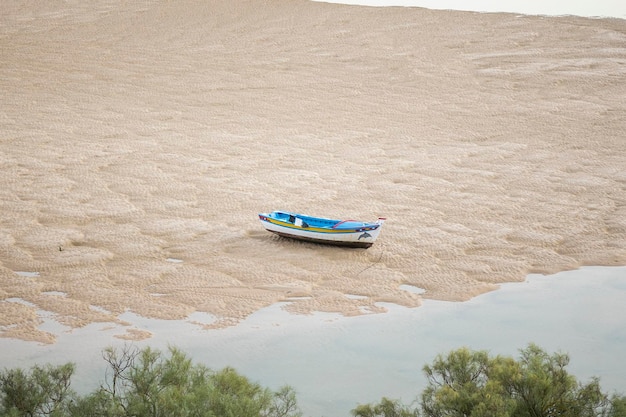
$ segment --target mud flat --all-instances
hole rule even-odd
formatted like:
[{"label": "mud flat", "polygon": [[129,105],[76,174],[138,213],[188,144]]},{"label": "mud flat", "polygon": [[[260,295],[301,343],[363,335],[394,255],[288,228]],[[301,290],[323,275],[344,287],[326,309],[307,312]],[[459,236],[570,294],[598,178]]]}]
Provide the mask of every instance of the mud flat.
[{"label": "mud flat", "polygon": [[[47,319],[77,329],[97,322],[125,326],[121,339],[147,339],[152,333],[126,317],[179,320],[198,313],[213,319],[197,324],[201,329],[233,326],[260,309],[288,300],[296,300],[284,308],[293,313],[331,312],[352,316],[385,312],[387,304],[416,308],[425,300],[463,301],[498,288],[501,283],[523,281],[529,273],[549,274],[586,265],[626,266],[626,109],[626,24],[624,20],[440,11],[415,8],[375,8],[299,1],[235,2],[27,2],[6,0],[0,14],[0,170],[0,336],[53,344],[59,333],[40,328]],[[270,235],[261,228],[255,213],[281,208],[318,215],[369,220],[382,216],[388,219],[375,246],[367,250],[347,250],[293,242]]]}]

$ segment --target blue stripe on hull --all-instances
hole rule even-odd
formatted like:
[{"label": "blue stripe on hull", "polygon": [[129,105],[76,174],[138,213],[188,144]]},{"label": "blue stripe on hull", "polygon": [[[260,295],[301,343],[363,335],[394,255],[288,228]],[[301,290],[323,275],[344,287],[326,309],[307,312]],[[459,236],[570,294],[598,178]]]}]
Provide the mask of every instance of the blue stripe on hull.
[{"label": "blue stripe on hull", "polygon": [[280,211],[275,211],[271,213],[262,213],[258,215],[264,227],[270,232],[283,237],[329,245],[365,248],[370,247],[378,237],[384,218],[379,218],[379,222],[373,223],[351,220],[336,220]]},{"label": "blue stripe on hull", "polygon": [[261,220],[278,226],[296,230],[305,230],[309,232],[324,233],[331,234],[354,233],[376,230],[381,225],[373,223],[361,223],[356,227],[344,228],[322,227],[313,225],[309,225],[306,227],[299,226],[292,223],[276,219],[262,215],[258,215]]}]

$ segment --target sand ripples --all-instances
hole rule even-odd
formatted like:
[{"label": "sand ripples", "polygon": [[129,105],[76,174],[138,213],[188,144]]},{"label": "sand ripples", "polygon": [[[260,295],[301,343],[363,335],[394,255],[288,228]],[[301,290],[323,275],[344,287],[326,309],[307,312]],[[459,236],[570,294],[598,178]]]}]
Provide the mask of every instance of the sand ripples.
[{"label": "sand ripples", "polygon": [[[150,318],[183,319],[201,311],[211,318],[197,324],[205,328],[232,325],[263,307],[282,301],[291,312],[333,311],[349,315],[380,313],[388,302],[415,308],[423,298],[462,300],[496,288],[498,283],[523,280],[527,272],[554,272],[587,264],[626,265],[625,93],[626,25],[619,19],[556,18],[332,5],[302,1],[264,2],[262,7],[224,2],[143,2],[139,5],[113,2],[47,4],[7,1],[0,19],[0,44],[2,48],[0,122],[0,335],[53,343],[55,332],[41,329],[41,323],[51,320],[72,327],[111,322],[125,327],[119,338],[149,338],[149,331],[132,327],[132,313]],[[367,250],[345,250],[289,241],[263,232],[255,213],[274,209],[285,209],[323,215],[366,219],[389,218],[376,245]],[[423,294],[405,290],[405,284],[424,289]]]}]

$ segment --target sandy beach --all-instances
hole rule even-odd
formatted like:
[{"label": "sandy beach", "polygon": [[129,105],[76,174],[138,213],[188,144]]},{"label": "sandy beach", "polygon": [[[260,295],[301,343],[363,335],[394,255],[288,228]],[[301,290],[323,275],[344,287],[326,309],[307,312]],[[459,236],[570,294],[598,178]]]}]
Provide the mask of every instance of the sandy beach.
[{"label": "sandy beach", "polygon": [[[382,302],[417,308],[423,299],[461,301],[498,288],[499,283],[522,281],[529,273],[553,273],[586,265],[626,266],[626,20],[444,11],[396,7],[378,8],[319,3],[302,0],[233,1],[47,2],[7,0],[0,5],[0,275],[0,336],[53,344],[57,335],[39,328],[44,316],[76,329],[91,323],[123,323],[119,316],[128,311],[147,318],[180,319],[201,311],[215,320],[197,325],[214,328],[234,325],[263,307],[290,300],[285,309],[293,313],[336,312],[349,316],[385,312]],[[256,213],[282,209],[337,218],[388,219],[371,249],[343,249],[290,241],[264,231]],[[126,321],[125,339],[147,339],[151,332]]]}]

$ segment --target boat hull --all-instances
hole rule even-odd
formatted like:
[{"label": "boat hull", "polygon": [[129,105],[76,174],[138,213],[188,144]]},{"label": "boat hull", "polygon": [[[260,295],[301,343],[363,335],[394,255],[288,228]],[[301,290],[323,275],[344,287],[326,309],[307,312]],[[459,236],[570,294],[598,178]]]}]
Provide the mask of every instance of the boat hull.
[{"label": "boat hull", "polygon": [[358,222],[353,220],[343,221],[318,218],[299,214],[280,212],[274,212],[269,214],[259,214],[259,219],[266,230],[283,237],[322,244],[358,248],[369,248],[378,237],[384,218],[375,223]]},{"label": "boat hull", "polygon": [[334,239],[328,239],[328,237],[317,237],[309,235],[299,235],[287,232],[267,229],[269,231],[278,235],[282,237],[315,243],[328,245],[348,247],[357,248],[368,248],[373,245],[373,241],[344,240]]}]

